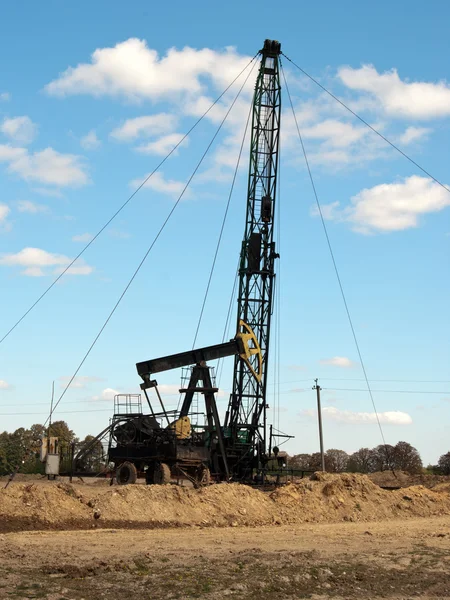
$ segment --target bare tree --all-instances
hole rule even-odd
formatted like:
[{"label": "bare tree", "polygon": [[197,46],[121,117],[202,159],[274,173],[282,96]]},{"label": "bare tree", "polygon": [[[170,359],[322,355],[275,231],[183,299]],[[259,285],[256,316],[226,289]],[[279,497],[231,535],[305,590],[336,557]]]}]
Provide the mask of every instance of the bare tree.
[{"label": "bare tree", "polygon": [[376,458],[372,449],[366,448],[361,448],[350,456],[347,468],[350,472],[364,473],[368,473],[373,471],[376,463]]},{"label": "bare tree", "polygon": [[444,475],[450,475],[450,452],[445,453],[447,454],[442,455],[439,459],[438,464],[439,468]]},{"label": "bare tree", "polygon": [[381,471],[388,470],[394,467],[393,461],[394,455],[394,446],[387,444],[382,444],[373,449],[373,471]]},{"label": "bare tree", "polygon": [[337,449],[329,449],[325,454],[325,460],[326,470],[330,472],[341,472],[346,471],[349,460],[349,455],[345,451]]},{"label": "bare tree", "polygon": [[296,469],[307,470],[311,469],[311,454],[302,453],[304,454],[298,454],[290,457],[289,462],[289,467]]},{"label": "bare tree", "polygon": [[423,465],[419,452],[411,444],[401,441],[395,445],[393,452],[393,465],[395,469],[411,473],[418,473],[422,471]]}]

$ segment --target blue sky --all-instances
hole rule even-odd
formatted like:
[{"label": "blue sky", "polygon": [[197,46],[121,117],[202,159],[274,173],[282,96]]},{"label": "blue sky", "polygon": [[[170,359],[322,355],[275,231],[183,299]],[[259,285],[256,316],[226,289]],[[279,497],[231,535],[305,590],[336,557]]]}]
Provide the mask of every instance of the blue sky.
[{"label": "blue sky", "polygon": [[[101,2],[65,5],[55,2],[4,5],[0,27],[0,335],[4,334],[122,203],[257,52],[266,37],[280,40],[284,52],[439,179],[448,185],[450,103],[448,22],[450,9],[444,2],[405,2],[387,3],[323,2],[318,5],[284,1],[282,11],[266,1],[256,4],[228,2],[223,10],[207,2],[165,4]],[[285,70],[350,309],[387,442],[408,441],[420,450],[425,462],[435,462],[448,448],[450,399],[448,294],[449,290],[450,195],[386,145],[284,60]],[[283,97],[280,215],[280,301],[279,414],[272,409],[272,420],[296,438],[285,446],[291,452],[317,451],[313,382],[317,376],[323,388],[325,446],[352,450],[381,443],[369,395],[361,390],[365,384],[305,168],[287,97]],[[112,391],[138,392],[135,362],[190,348],[228,195],[250,101],[254,71],[204,163],[125,298],[56,413],[82,436],[103,429],[112,413]],[[187,140],[64,277],[0,347],[0,431],[45,420],[53,379],[59,394],[74,371],[176,199],[237,92],[236,84]],[[204,345],[221,341],[244,225],[248,145],[247,141],[197,344]],[[169,403],[177,402],[178,372],[159,377]],[[226,408],[232,365],[226,364],[221,379],[220,409]]]}]

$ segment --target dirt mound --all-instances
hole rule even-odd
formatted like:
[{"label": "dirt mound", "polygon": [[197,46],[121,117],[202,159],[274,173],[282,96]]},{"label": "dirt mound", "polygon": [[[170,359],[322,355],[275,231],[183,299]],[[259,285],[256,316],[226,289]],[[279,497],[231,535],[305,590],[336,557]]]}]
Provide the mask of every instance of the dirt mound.
[{"label": "dirt mound", "polygon": [[450,481],[445,483],[440,483],[436,485],[431,489],[436,492],[440,492],[449,493],[450,495]]},{"label": "dirt mound", "polygon": [[442,475],[422,474],[424,473],[412,474],[401,471],[381,471],[369,474],[369,478],[378,485],[384,487],[407,487],[421,485],[430,489],[432,489],[437,485],[444,483],[450,484],[450,477]]},{"label": "dirt mound", "polygon": [[85,520],[91,516],[91,512],[86,505],[80,492],[73,486],[57,482],[53,485],[41,486],[33,484],[13,483],[6,489],[0,489],[0,529],[6,530],[10,524],[12,529],[15,521],[26,523],[32,528],[42,528],[62,525],[67,522]]},{"label": "dirt mound", "polygon": [[267,492],[238,484],[217,484],[197,490],[174,485],[160,486],[133,485],[93,488],[57,483],[52,486],[39,486],[32,484],[13,484],[5,490],[0,490],[0,530],[5,531],[20,527],[24,528],[135,527],[221,526],[284,524],[309,522],[370,521],[395,518],[440,515],[450,514],[450,495],[447,489],[432,491],[422,486],[391,491],[383,490],[364,475],[316,473],[314,477]]}]

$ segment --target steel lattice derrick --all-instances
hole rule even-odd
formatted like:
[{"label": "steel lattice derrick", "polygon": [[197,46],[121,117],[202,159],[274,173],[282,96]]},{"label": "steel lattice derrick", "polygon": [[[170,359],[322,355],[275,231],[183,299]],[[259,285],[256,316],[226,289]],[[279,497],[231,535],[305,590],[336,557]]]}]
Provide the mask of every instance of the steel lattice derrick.
[{"label": "steel lattice derrick", "polygon": [[244,321],[252,328],[261,347],[263,376],[259,382],[254,378],[248,366],[235,359],[233,386],[225,425],[231,428],[232,443],[248,447],[245,451],[246,459],[239,461],[239,469],[241,473],[255,467],[265,452],[266,400],[270,331],[275,274],[274,261],[278,256],[275,251],[274,232],[274,223],[279,147],[281,100],[281,89],[279,75],[279,57],[281,50],[279,42],[266,40],[261,51],[261,61],[253,101],[252,128],[246,216],[246,224],[240,259],[237,322]]}]

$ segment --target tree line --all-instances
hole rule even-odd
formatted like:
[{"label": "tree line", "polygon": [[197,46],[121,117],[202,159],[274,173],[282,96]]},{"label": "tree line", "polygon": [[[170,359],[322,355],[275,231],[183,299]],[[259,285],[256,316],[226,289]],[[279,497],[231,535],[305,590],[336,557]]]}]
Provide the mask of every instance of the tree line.
[{"label": "tree line", "polygon": [[[58,438],[61,450],[68,456],[68,448],[74,441],[78,446],[93,440],[93,436],[89,435],[82,440],[78,438],[65,421],[55,421],[49,429],[40,424],[34,424],[28,429],[20,428],[11,433],[5,431],[0,434],[0,475],[11,474],[20,464],[20,471],[24,473],[43,473],[44,468],[39,458],[41,439],[48,434]],[[329,449],[325,454],[325,467],[328,472],[344,472],[369,473],[394,469],[412,473],[420,473],[425,470],[418,450],[408,443],[400,440],[396,445],[380,445],[374,448],[362,448],[351,455],[340,449]],[[310,471],[321,470],[321,457],[319,452],[311,454],[297,454],[287,458],[287,468]],[[440,457],[436,465],[427,465],[426,471],[437,474],[450,475],[450,451]],[[104,459],[102,447],[99,442],[91,456],[86,458],[83,467],[87,469],[100,469]]]},{"label": "tree line", "polygon": [[[40,424],[34,424],[28,429],[20,428],[11,433],[5,431],[0,434],[0,475],[7,475],[13,472],[19,467],[20,472],[30,474],[38,474],[44,472],[44,466],[40,461],[39,457],[42,440],[43,437],[49,436],[58,438],[59,448],[64,456],[69,457],[69,451],[70,445],[74,442],[78,445],[92,440],[93,436],[88,435],[84,440],[80,440],[70,428],[65,421],[56,421],[48,428]],[[94,458],[99,463],[99,455],[99,448]],[[92,465],[85,464],[86,468]]]},{"label": "tree line", "polygon": [[[340,449],[329,449],[325,454],[325,467],[327,472],[343,472],[366,473],[389,470],[399,470],[414,474],[424,472],[424,466],[418,450],[408,443],[400,440],[395,446],[389,445],[380,445],[374,448],[362,448],[351,455]],[[321,469],[321,456],[319,452],[311,454],[298,454],[288,458],[288,464],[290,468],[315,471]],[[440,457],[436,465],[428,465],[425,471],[436,474],[450,475],[450,451]]]}]

